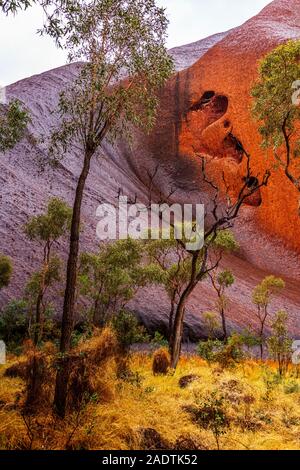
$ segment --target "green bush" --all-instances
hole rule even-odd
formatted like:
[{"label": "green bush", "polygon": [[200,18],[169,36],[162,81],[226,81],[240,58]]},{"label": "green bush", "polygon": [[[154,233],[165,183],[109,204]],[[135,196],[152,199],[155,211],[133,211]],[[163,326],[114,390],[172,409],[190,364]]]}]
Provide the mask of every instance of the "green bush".
[{"label": "green bush", "polygon": [[151,341],[151,344],[158,347],[168,347],[168,341],[160,332],[156,331]]},{"label": "green bush", "polygon": [[13,350],[21,344],[28,334],[29,319],[28,312],[28,306],[26,301],[22,300],[13,300],[5,306],[0,315],[0,339],[4,340],[10,350]]},{"label": "green bush", "polygon": [[3,288],[8,286],[10,282],[11,277],[13,270],[12,263],[9,257],[5,256],[4,255],[0,253],[0,290]]},{"label": "green bush", "polygon": [[213,363],[217,363],[223,368],[227,368],[231,367],[245,359],[245,354],[243,350],[244,343],[243,341],[243,337],[235,333],[229,337],[227,342],[225,343],[219,340],[212,340],[210,339],[204,342],[204,341],[199,342],[197,349],[197,352],[199,356],[206,360],[209,365]]},{"label": "green bush", "polygon": [[298,383],[296,381],[292,380],[286,383],[283,388],[284,388],[284,393],[286,394],[290,394],[297,393],[300,391],[300,387]]},{"label": "green bush", "polygon": [[234,367],[238,363],[242,362],[245,358],[245,354],[243,350],[244,342],[243,344],[243,339],[239,334],[234,333],[233,335],[229,337],[227,343],[225,343],[223,347],[216,355],[216,360],[222,368],[227,368]]},{"label": "green bush", "polygon": [[192,416],[193,421],[202,429],[210,430],[213,434],[217,445],[217,449],[220,450],[220,437],[227,433],[230,423],[226,411],[226,404],[225,399],[218,391],[214,391],[207,395],[204,399],[200,398],[197,399],[195,404],[186,408],[187,410]]},{"label": "green bush", "polygon": [[88,320],[83,322],[76,326],[72,333],[71,340],[72,348],[77,347],[79,343],[84,341],[92,337],[93,333],[93,328],[91,323]]},{"label": "green bush", "polygon": [[206,360],[209,365],[217,361],[216,360],[217,354],[221,351],[224,346],[223,342],[219,340],[215,340],[209,339],[206,341],[201,341],[198,343],[197,350],[198,355],[203,359]]},{"label": "green bush", "polygon": [[132,344],[142,342],[148,341],[148,336],[147,336],[145,328],[141,325],[133,314],[129,312],[124,310],[113,316],[111,323],[111,325],[116,335],[119,344],[121,349],[124,353],[128,352]]}]

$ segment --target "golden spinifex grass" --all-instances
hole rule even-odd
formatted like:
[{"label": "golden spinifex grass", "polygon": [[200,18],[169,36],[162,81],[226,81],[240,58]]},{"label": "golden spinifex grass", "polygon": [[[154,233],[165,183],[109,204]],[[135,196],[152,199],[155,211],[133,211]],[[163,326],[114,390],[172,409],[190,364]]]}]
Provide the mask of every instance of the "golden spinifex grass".
[{"label": "golden spinifex grass", "polygon": [[[215,394],[223,398],[227,424],[219,438],[221,449],[300,449],[300,381],[295,370],[291,369],[288,376],[282,380],[278,380],[275,363],[246,362],[231,370],[223,370],[216,366],[210,367],[196,356],[183,357],[175,374],[153,375],[151,353],[135,353],[130,357],[129,370],[122,380],[116,378],[116,357],[108,357],[98,369],[92,368],[94,393],[82,407],[68,413],[64,421],[54,418],[50,406],[45,404],[32,415],[24,413],[24,380],[17,377],[5,377],[5,371],[17,361],[11,357],[8,364],[0,368],[0,449],[7,449],[150,449],[216,449],[216,441],[212,428],[194,420],[193,410],[198,409]],[[79,346],[78,351],[99,349],[100,342],[107,346],[111,340],[108,334],[106,340],[94,338],[89,342]],[[182,389],[179,385],[179,379],[190,374],[195,378]],[[23,356],[19,361],[27,360]]]}]

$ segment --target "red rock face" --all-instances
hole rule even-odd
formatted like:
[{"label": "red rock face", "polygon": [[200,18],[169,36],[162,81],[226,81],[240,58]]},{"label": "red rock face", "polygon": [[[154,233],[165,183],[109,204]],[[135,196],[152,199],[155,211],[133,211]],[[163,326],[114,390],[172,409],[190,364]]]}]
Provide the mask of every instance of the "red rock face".
[{"label": "red rock face", "polygon": [[[257,16],[238,28],[172,51],[178,71],[171,79],[162,93],[157,126],[149,137],[139,135],[134,149],[129,148],[124,141],[114,148],[104,144],[104,159],[94,158],[85,194],[83,210],[84,230],[82,237],[82,250],[97,250],[96,227],[96,207],[102,201],[116,203],[118,190],[131,197],[136,194],[141,202],[149,195],[145,183],[146,173],[160,163],[158,190],[167,194],[175,188],[174,201],[204,203],[209,207],[211,195],[203,183],[198,153],[206,156],[209,162],[209,172],[221,185],[223,172],[233,195],[239,190],[245,175],[244,147],[251,155],[253,173],[261,174],[271,166],[272,156],[262,151],[256,123],[251,118],[251,102],[249,91],[256,77],[258,59],[279,44],[291,38],[300,38],[300,0],[275,0]],[[50,112],[55,105],[60,90],[77,75],[77,64],[48,72],[17,83],[9,87],[8,95],[22,99],[32,113],[32,122],[26,138],[11,152],[0,158],[0,220],[1,250],[14,258],[15,270],[11,287],[0,292],[0,308],[9,298],[20,296],[29,273],[38,265],[41,248],[27,241],[21,229],[29,216],[40,212],[51,195],[59,196],[72,203],[75,183],[79,173],[78,149],[74,149],[66,154],[59,168],[39,174],[35,160],[45,152],[33,139],[43,133],[48,133],[56,118]],[[236,283],[230,291],[230,322],[233,327],[245,327],[253,317],[251,302],[251,291],[268,273],[284,276],[288,288],[275,300],[274,309],[286,308],[291,316],[291,330],[300,335],[300,299],[299,288],[300,268],[299,255],[300,247],[298,207],[298,193],[281,172],[273,173],[269,186],[248,200],[235,226],[235,231],[241,247],[239,255],[229,257],[224,264],[232,269],[236,277]],[[156,329],[166,322],[168,311],[168,299],[161,291],[149,289],[131,303],[131,308],[141,316],[148,325]],[[214,308],[215,297],[207,283],[202,283],[196,290],[187,309],[187,324],[192,338],[201,335],[201,312]],[[57,247],[60,254],[65,258],[66,240]]]},{"label": "red rock face", "polygon": [[[167,90],[165,100],[169,102],[169,94],[173,95],[175,118],[172,123],[173,130],[168,122],[165,128],[169,140],[173,142],[173,148],[166,144],[168,156],[176,155],[178,168],[184,166],[187,161],[193,162],[197,166],[197,154],[206,155],[210,162],[209,167],[211,173],[217,181],[224,172],[233,194],[238,191],[245,173],[245,163],[243,159],[243,147],[251,156],[253,173],[262,175],[266,169],[271,169],[274,162],[271,152],[266,152],[261,149],[257,125],[251,117],[251,106],[250,89],[257,76],[257,61],[282,42],[300,37],[300,0],[275,0],[258,15],[230,33],[210,49],[202,58],[189,68],[177,74],[169,86],[172,91]],[[282,171],[273,172],[268,187],[262,190],[262,194],[248,201],[249,205],[257,207],[254,216],[254,221],[259,230],[273,237],[277,237],[290,248],[300,251],[298,204],[299,194],[292,184],[288,182]],[[161,137],[162,131],[161,127],[158,133]],[[169,115],[168,119],[172,120],[173,115]],[[190,173],[187,169],[186,176]]]}]

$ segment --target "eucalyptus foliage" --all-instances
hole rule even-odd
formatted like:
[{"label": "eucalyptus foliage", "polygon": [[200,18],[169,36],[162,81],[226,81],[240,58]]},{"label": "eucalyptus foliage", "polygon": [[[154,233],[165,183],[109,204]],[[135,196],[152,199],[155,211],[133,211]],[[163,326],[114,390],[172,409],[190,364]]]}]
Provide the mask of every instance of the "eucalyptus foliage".
[{"label": "eucalyptus foliage", "polygon": [[53,198],[48,201],[47,209],[44,213],[31,217],[24,227],[25,234],[32,241],[37,241],[51,248],[52,244],[65,234],[69,230],[72,216],[72,210],[65,202],[58,198]]},{"label": "eucalyptus foliage", "polygon": [[277,277],[273,275],[270,275],[263,279],[261,283],[257,285],[252,294],[252,299],[253,303],[257,306],[257,314],[256,314],[259,324],[258,336],[260,341],[260,345],[261,359],[263,359],[263,354],[265,339],[265,327],[270,313],[269,310],[269,306],[272,300],[273,296],[285,287],[285,283],[282,279]]},{"label": "eucalyptus foliage", "polygon": [[[70,0],[54,10],[51,17],[52,23],[44,29],[51,36],[59,32],[59,44],[68,52],[70,61],[81,62],[81,72],[71,85],[61,93],[57,109],[60,120],[58,126],[52,133],[49,145],[49,156],[50,162],[56,163],[63,158],[67,150],[76,148],[80,161],[79,166],[81,170],[76,186],[72,217],[65,293],[64,298],[60,352],[64,353],[70,350],[74,318],[75,295],[77,282],[81,212],[86,181],[90,171],[92,159],[100,150],[105,138],[114,144],[120,136],[131,137],[134,128],[141,127],[145,132],[154,126],[159,101],[158,94],[173,70],[173,63],[165,47],[168,22],[163,8],[157,7],[154,0]],[[69,371],[65,361],[57,372],[55,396],[55,409],[62,418],[65,414]],[[58,21],[53,31],[53,21]]]},{"label": "eucalyptus foliage", "polygon": [[262,137],[262,145],[264,149],[271,148],[274,155],[275,168],[283,168],[287,176],[300,192],[300,136],[299,132],[300,106],[299,97],[300,81],[300,65],[299,61],[300,51],[300,40],[296,41],[291,41],[279,46],[274,50],[265,56],[259,63],[259,76],[257,81],[252,90],[252,96],[254,97],[253,114],[260,124],[259,130]]},{"label": "eucalyptus foliage", "polygon": [[140,242],[132,239],[127,239],[101,246],[98,254],[90,253],[83,253],[80,258],[79,277],[80,294],[92,301],[92,319],[95,324],[102,325],[110,319],[113,315],[117,315],[133,297],[137,293],[138,289],[152,283],[158,283],[163,275],[155,264],[143,264],[143,250]]},{"label": "eucalyptus foliage", "polygon": [[4,152],[8,150],[13,149],[18,142],[24,137],[27,126],[30,121],[29,115],[19,100],[12,100],[8,105],[0,104],[0,152]]},{"label": "eucalyptus foliage", "polygon": [[10,282],[13,270],[13,268],[12,263],[10,258],[0,253],[0,290],[3,288],[8,286]]},{"label": "eucalyptus foliage", "polygon": [[57,112],[62,116],[58,129],[52,134],[51,147],[51,155],[55,161],[63,156],[67,148],[75,142],[79,142],[85,151],[91,156],[101,144],[105,136],[113,141],[125,132],[127,136],[131,133],[131,125],[149,129],[154,125],[158,101],[157,92],[172,72],[172,62],[164,46],[168,24],[163,9],[156,7],[154,0],[111,0],[77,1],[71,0],[60,15],[60,24],[66,28],[62,46],[69,51],[69,60],[83,62],[81,73],[69,89],[61,94]]},{"label": "eucalyptus foliage", "polygon": [[282,311],[277,312],[276,316],[272,324],[272,334],[268,340],[268,348],[271,354],[276,361],[278,365],[278,372],[280,376],[284,376],[287,371],[291,359],[292,351],[292,345],[293,341],[289,335],[287,323],[288,321],[288,316],[287,312],[280,310]]},{"label": "eucalyptus foliage", "polygon": [[[48,290],[61,280],[61,262],[59,258],[52,254],[53,246],[68,230],[70,226],[72,215],[72,210],[66,203],[58,198],[51,198],[45,212],[36,216],[31,217],[24,227],[24,231],[29,240],[38,242],[42,247],[41,265],[40,269],[32,274],[25,288],[25,293],[31,313],[30,318],[31,332],[33,331],[34,340],[36,344],[42,339],[45,320],[45,314],[48,308],[48,303],[46,297]],[[35,321],[32,320],[35,315]]]}]

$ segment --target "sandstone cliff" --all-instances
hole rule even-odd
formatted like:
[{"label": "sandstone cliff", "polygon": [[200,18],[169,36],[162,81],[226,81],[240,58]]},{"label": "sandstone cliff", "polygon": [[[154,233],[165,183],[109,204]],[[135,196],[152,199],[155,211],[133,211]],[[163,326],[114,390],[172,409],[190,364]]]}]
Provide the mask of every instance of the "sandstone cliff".
[{"label": "sandstone cliff", "polygon": [[[270,166],[271,157],[260,149],[260,140],[255,123],[251,120],[249,90],[256,76],[257,60],[278,44],[292,38],[300,38],[300,0],[275,0],[258,15],[235,29],[171,51],[176,63],[176,72],[162,93],[157,127],[149,137],[138,135],[133,149],[123,141],[113,148],[105,143],[102,153],[93,162],[84,201],[84,230],[82,236],[82,248],[95,250],[97,246],[95,213],[98,204],[103,201],[116,203],[119,189],[129,196],[136,194],[141,201],[146,196],[145,177],[148,170],[160,164],[159,189],[168,194],[171,187],[177,189],[172,199],[182,202],[204,202],[209,205],[210,195],[202,181],[199,159],[194,152],[205,153],[210,160],[212,174],[217,178],[224,171],[234,193],[239,189],[245,170],[241,145],[252,155],[254,172],[262,172]],[[44,148],[35,141],[42,132],[47,134],[55,122],[55,117],[51,112],[58,98],[59,91],[75,77],[81,64],[72,64],[16,83],[8,87],[8,95],[22,100],[31,112],[32,121],[26,138],[11,152],[0,156],[0,218],[1,250],[14,259],[15,271],[11,287],[0,293],[0,307],[10,298],[21,293],[25,282],[32,268],[37,264],[40,254],[40,247],[27,241],[22,233],[21,227],[30,215],[39,213],[51,195],[58,195],[71,203],[75,182],[79,172],[77,148],[66,155],[57,169],[40,173],[36,161],[43,156]],[[245,207],[235,228],[241,247],[240,253],[227,259],[225,264],[232,269],[238,281],[231,290],[231,323],[236,326],[247,326],[251,310],[250,299],[251,289],[269,272],[283,275],[287,282],[287,289],[276,301],[275,307],[288,309],[291,315],[291,330],[300,335],[300,295],[299,291],[300,265],[299,259],[300,239],[298,235],[300,223],[297,213],[297,192],[279,172],[274,174],[268,187]],[[161,292],[149,288],[132,302],[131,307],[153,328],[160,326],[166,317],[168,309],[167,297]],[[200,312],[213,308],[214,296],[207,284],[203,283],[197,290],[189,304],[187,320],[191,337],[201,335]],[[63,241],[59,248],[63,257],[67,246]]]}]

